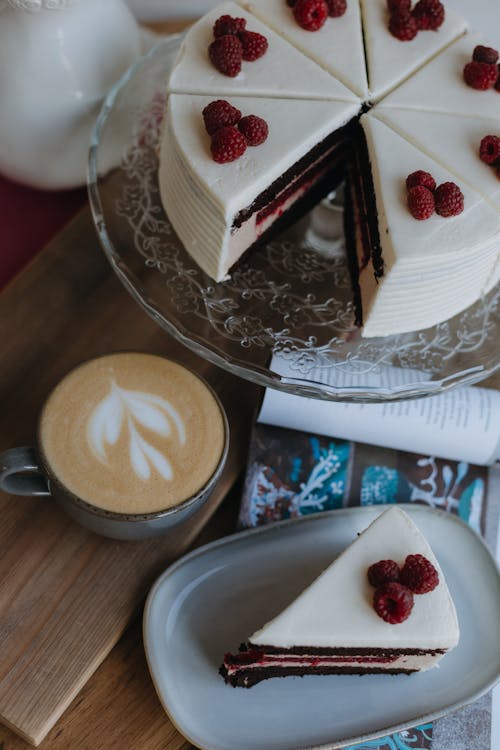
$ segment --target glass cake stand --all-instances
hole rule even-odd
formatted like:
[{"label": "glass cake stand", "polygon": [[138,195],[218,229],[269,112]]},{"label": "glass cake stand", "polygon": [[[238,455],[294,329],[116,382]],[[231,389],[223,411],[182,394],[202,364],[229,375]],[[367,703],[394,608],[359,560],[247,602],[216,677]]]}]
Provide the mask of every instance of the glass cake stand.
[{"label": "glass cake stand", "polygon": [[412,333],[373,339],[363,339],[355,325],[351,288],[344,254],[338,251],[339,242],[328,238],[327,226],[340,206],[321,206],[261,250],[249,253],[226,282],[216,284],[199,269],[178,240],[162,207],[157,184],[157,151],[165,102],[165,80],[179,48],[180,36],[163,39],[123,77],[106,99],[94,131],[90,150],[88,176],[91,208],[100,240],[113,269],[132,296],[167,332],[206,359],[248,380],[297,394],[329,400],[377,402],[428,396],[457,385],[475,383],[492,374],[500,365],[498,346],[500,327],[500,286],[461,314],[434,327]]}]

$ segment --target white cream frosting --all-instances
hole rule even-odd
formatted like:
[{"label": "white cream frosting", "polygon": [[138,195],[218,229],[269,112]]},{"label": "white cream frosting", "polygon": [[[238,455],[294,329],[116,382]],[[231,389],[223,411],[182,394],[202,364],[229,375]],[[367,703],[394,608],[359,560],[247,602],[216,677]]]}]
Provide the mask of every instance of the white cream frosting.
[{"label": "white cream frosting", "polygon": [[376,102],[436,55],[454,40],[465,32],[467,27],[465,21],[447,8],[444,24],[436,31],[419,32],[412,41],[402,41],[393,36],[388,29],[389,17],[386,0],[361,0],[370,94],[371,101]]},{"label": "white cream frosting", "polygon": [[471,61],[474,47],[480,44],[488,46],[486,42],[478,36],[469,33],[457,40],[383,100],[380,105],[383,109],[393,107],[417,110],[427,110],[449,114],[463,115],[475,118],[500,118],[500,94],[494,89],[481,91],[468,87],[463,78],[463,71],[465,64]]},{"label": "white cream frosting", "polygon": [[284,38],[334,76],[357,95],[364,99],[368,98],[368,86],[359,3],[359,0],[349,0],[345,14],[337,18],[329,18],[321,28],[313,33],[300,27],[294,18],[292,10],[284,0],[237,0],[241,6],[258,17]]},{"label": "white cream frosting", "polygon": [[188,250],[200,266],[213,278],[221,280],[240,255],[259,235],[266,227],[255,227],[255,217],[238,231],[231,234],[233,218],[240,210],[251,205],[258,195],[328,135],[352,119],[358,112],[358,103],[328,101],[309,101],[306,106],[295,100],[279,100],[244,97],[230,97],[230,103],[245,114],[254,114],[264,118],[269,126],[269,135],[264,143],[256,147],[248,147],[244,155],[234,163],[222,164],[214,162],[210,150],[210,138],[204,129],[202,110],[214,98],[207,96],[170,95],[168,103],[166,120],[161,144],[159,185],[164,204],[170,206],[169,217],[176,231]]},{"label": "white cream frosting", "polygon": [[[169,80],[168,91],[176,93],[209,94],[229,97],[237,96],[315,99],[335,99],[352,102],[359,101],[351,91],[273,31],[233,2],[226,2],[219,5],[193,25],[186,34]],[[252,62],[243,61],[241,73],[233,78],[222,74],[210,63],[207,49],[213,40],[213,27],[216,20],[226,14],[247,19],[247,30],[265,35],[268,41],[268,49],[262,57]]]},{"label": "white cream frosting", "polygon": [[[455,608],[439,564],[429,545],[416,525],[404,511],[395,507],[384,512],[306,589],[279,615],[249,637],[249,641],[257,646],[270,645],[281,648],[290,648],[294,646],[368,648],[452,649],[459,641],[459,628]],[[398,624],[389,624],[377,615],[372,606],[373,590],[367,579],[367,571],[370,565],[381,559],[392,559],[402,564],[408,554],[422,554],[437,568],[439,576],[439,584],[434,590],[424,595],[414,595],[414,608],[406,620]]]}]

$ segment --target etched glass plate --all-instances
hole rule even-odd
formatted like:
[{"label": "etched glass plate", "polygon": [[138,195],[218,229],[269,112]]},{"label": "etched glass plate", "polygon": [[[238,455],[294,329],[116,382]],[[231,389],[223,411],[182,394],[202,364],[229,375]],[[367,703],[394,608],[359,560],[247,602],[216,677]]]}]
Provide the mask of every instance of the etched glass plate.
[{"label": "etched glass plate", "polygon": [[160,201],[157,178],[158,159],[157,151],[165,103],[165,82],[180,45],[180,36],[163,40],[129,71],[108,96],[94,129],[89,158],[89,194],[94,220],[104,251],[122,282],[137,302],[169,333],[209,361],[257,383],[316,398],[352,401],[383,401],[431,395],[453,386],[474,383],[492,374],[499,366],[500,286],[461,314],[430,329],[389,337],[364,339],[356,329],[348,270],[343,255],[324,253],[318,228],[323,220],[317,209],[259,251],[248,253],[227,282],[216,284],[196,266],[173,231]]}]

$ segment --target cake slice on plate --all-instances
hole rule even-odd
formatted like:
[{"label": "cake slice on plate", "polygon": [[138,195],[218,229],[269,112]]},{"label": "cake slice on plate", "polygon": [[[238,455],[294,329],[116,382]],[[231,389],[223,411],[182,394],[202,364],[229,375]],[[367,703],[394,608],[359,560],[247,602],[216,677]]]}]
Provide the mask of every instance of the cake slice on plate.
[{"label": "cake slice on plate", "polygon": [[284,610],[250,637],[237,654],[226,654],[220,671],[226,682],[234,686],[249,687],[269,677],[338,674],[393,673],[409,673],[433,668],[445,654],[458,644],[459,628],[455,608],[438,561],[418,527],[404,511],[394,506],[382,514],[307,588]]},{"label": "cake slice on plate", "polygon": [[[370,100],[376,102],[388,93],[465,32],[467,27],[465,21],[446,7],[445,22],[435,31],[421,31],[410,41],[402,41],[391,34],[389,30],[389,16],[387,0],[361,0],[362,15],[367,62]],[[438,96],[442,89],[437,87]]]},{"label": "cake slice on plate", "polygon": [[292,7],[284,0],[237,0],[241,6],[258,17],[267,25],[340,81],[362,99],[368,99],[368,87],[360,12],[359,0],[349,0],[343,15],[333,18],[328,18],[322,27],[312,33],[298,24],[294,17]]},{"label": "cake slice on plate", "polygon": [[278,221],[293,220],[342,179],[348,154],[349,124],[358,113],[358,103],[341,101],[299,101],[292,99],[268,99],[232,96],[226,101],[244,116],[256,116],[267,123],[268,132],[265,141],[259,145],[249,146],[239,158],[229,163],[217,163],[211,150],[211,139],[204,126],[203,110],[214,101],[214,97],[170,94],[168,102],[160,149],[159,185],[163,204],[167,206],[170,221],[188,251],[202,269],[213,279],[221,281],[243,253],[257,242],[265,240],[268,232]]},{"label": "cake slice on plate", "polygon": [[[333,99],[354,102],[360,106],[359,100],[350,90],[255,17],[233,2],[226,2],[219,5],[190,27],[183,40],[168,82],[168,92],[191,94],[212,94],[225,97],[236,96],[249,96],[310,99]],[[243,60],[240,72],[236,75],[228,75],[221,72],[209,61],[209,47],[214,41],[214,24],[223,16],[242,18],[246,21],[246,30],[266,38],[268,46],[264,54],[252,61]]]}]

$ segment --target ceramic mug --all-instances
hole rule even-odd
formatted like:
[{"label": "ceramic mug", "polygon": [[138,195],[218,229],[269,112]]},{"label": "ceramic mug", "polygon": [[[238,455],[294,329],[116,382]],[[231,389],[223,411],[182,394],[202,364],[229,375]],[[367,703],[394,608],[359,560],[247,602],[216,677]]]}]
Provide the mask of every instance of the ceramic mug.
[{"label": "ceramic mug", "polygon": [[11,494],[37,497],[51,497],[78,523],[99,534],[118,539],[137,540],[166,533],[194,515],[210,497],[223,471],[229,448],[229,425],[224,409],[217,395],[202,378],[178,363],[156,356],[130,352],[109,355],[86,362],[73,370],[55,387],[42,408],[38,422],[36,448],[28,447],[12,448],[0,454],[0,489]]}]

